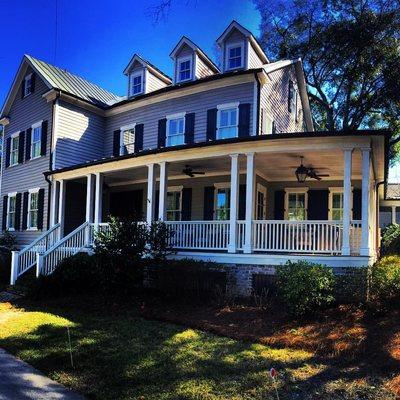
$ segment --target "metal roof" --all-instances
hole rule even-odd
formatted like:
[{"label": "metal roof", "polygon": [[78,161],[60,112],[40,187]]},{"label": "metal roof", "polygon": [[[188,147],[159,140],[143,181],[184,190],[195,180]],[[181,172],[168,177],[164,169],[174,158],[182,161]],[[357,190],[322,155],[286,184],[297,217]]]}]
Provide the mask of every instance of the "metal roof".
[{"label": "metal roof", "polygon": [[52,87],[73,95],[99,106],[106,106],[121,100],[122,98],[102,88],[97,85],[69,72],[28,55],[24,55],[32,65]]}]

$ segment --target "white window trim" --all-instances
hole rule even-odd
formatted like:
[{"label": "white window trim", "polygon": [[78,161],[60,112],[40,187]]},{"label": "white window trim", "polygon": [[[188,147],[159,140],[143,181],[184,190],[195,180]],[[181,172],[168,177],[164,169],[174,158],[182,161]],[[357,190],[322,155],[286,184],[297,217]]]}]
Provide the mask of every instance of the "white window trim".
[{"label": "white window trim", "polygon": [[[11,140],[10,145],[9,164],[9,167],[15,166],[19,164],[18,159],[17,162],[13,164],[12,161],[12,143],[13,139],[18,138],[19,140],[20,131],[14,133],[10,136]],[[19,152],[19,142],[18,144],[18,154]]]},{"label": "white window trim", "polygon": [[168,211],[178,211],[179,213],[179,220],[181,220],[182,214],[182,197],[183,185],[179,185],[181,186],[168,186],[167,189],[167,193],[178,192],[180,193],[179,202],[179,209],[177,210],[170,210],[166,209],[166,213],[168,213]]},{"label": "white window trim", "polygon": [[[273,133],[273,129],[275,120],[274,119],[270,113],[264,108],[263,108],[261,112],[265,115],[264,116],[262,123],[261,129],[262,132],[260,133],[263,135],[272,135]],[[269,118],[271,122],[271,132],[266,132],[264,128],[266,127],[266,123],[265,118]]]},{"label": "white window trim", "polygon": [[265,201],[263,212],[263,219],[266,219],[267,209],[267,187],[259,183],[257,183],[256,188],[255,207],[254,213],[255,217],[257,217],[258,207],[258,192],[260,192],[264,194]]},{"label": "white window trim", "polygon": [[239,106],[240,102],[233,102],[231,103],[226,103],[218,105],[217,106],[217,122],[216,139],[220,139],[218,134],[221,127],[220,126],[220,117],[221,111],[236,108],[236,136],[233,137],[238,137],[239,131]]},{"label": "white window trim", "polygon": [[307,220],[308,216],[308,193],[309,189],[308,187],[304,187],[296,188],[292,187],[290,188],[286,188],[284,189],[285,193],[284,208],[284,219],[288,221],[289,205],[289,194],[297,193],[300,194],[305,194],[305,220]]},{"label": "white window trim", "polygon": [[[176,82],[178,83],[190,81],[193,79],[194,72],[193,71],[193,57],[191,56],[185,56],[177,59],[177,77]],[[190,77],[186,79],[181,80],[180,77],[180,64],[187,61],[190,61]]]},{"label": "white window trim", "polygon": [[[132,128],[134,131],[137,124],[138,123],[135,123],[131,124],[123,126],[120,127],[120,139],[119,150],[119,154],[120,156],[123,155],[122,149],[124,144],[123,139],[123,132],[127,130],[131,130]],[[135,143],[136,141],[136,136],[135,137]],[[136,132],[134,132],[135,136],[136,134]]]},{"label": "white window trim", "polygon": [[[228,43],[226,46],[225,53],[226,51],[225,58],[225,69],[226,71],[238,69],[244,67],[244,58],[245,54],[244,49],[244,41],[240,42]],[[229,66],[229,52],[231,48],[235,48],[236,47],[241,47],[241,65],[237,67],[231,68]]]},{"label": "white window trim", "polygon": [[[10,198],[11,198],[15,197],[16,199],[17,192],[7,193],[7,207],[6,224],[6,230],[11,231],[15,231],[15,227],[13,228],[9,228],[9,216],[10,202]],[[16,214],[16,211],[15,212]]]},{"label": "white window trim", "polygon": [[[169,128],[170,124],[169,125],[170,120],[179,119],[183,118],[183,133],[184,139],[183,144],[185,144],[185,136],[186,124],[186,120],[185,115],[186,117],[186,112],[180,112],[182,113],[178,113],[166,115],[166,121],[167,119],[166,126],[166,145],[167,145],[167,141],[168,137],[170,137],[169,131],[170,127]],[[175,146],[166,146],[168,147],[173,147]],[[171,135],[174,136],[178,136],[178,135]],[[179,134],[180,137],[181,134]]]},{"label": "white window trim", "polygon": [[[28,194],[28,199],[27,218],[27,231],[37,231],[38,229],[38,227],[30,227],[30,212],[31,194],[37,193],[38,195],[40,188],[34,188],[28,190],[29,196]],[[39,202],[38,204],[38,211],[39,209]]]},{"label": "white window trim", "polygon": [[33,141],[33,137],[34,129],[40,127],[41,131],[41,136],[39,142],[41,147],[42,128],[42,126],[43,120],[42,120],[35,123],[31,126],[32,131],[31,134],[30,154],[30,158],[31,160],[36,159],[41,157],[40,151],[38,156],[34,157],[32,155]]},{"label": "white window trim", "polygon": [[[217,197],[218,189],[231,189],[231,185],[230,182],[221,182],[219,183],[214,183],[214,197],[213,216],[213,220],[217,220]],[[230,203],[229,205],[229,211],[230,209]]]},{"label": "white window trim", "polygon": [[33,72],[29,74],[24,77],[24,96],[23,96],[24,98],[28,96],[34,92],[30,91],[29,93],[26,93],[26,87],[27,87],[26,85],[27,81],[32,79]]},{"label": "white window trim", "polygon": [[[129,76],[129,91],[130,97],[136,96],[144,93],[145,92],[144,87],[145,83],[144,78],[144,69],[141,70],[136,72],[132,72]],[[141,78],[141,91],[136,93],[133,93],[133,78],[140,76]]]},{"label": "white window trim", "polygon": [[[328,190],[329,190],[328,205],[328,219],[332,221],[333,196],[333,194],[340,193],[344,194],[344,188],[342,187],[329,187]],[[352,218],[350,219],[353,219],[353,187],[351,187],[350,206]]]}]

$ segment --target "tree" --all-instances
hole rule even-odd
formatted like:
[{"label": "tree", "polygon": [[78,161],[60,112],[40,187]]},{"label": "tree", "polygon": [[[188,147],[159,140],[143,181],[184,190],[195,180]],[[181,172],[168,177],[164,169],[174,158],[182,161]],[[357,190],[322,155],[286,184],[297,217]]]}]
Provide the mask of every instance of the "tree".
[{"label": "tree", "polygon": [[254,0],[262,18],[261,29],[261,42],[271,59],[280,59],[301,57],[303,61],[309,97],[316,126],[318,130],[351,130],[363,128],[391,128],[394,133],[392,141],[393,148],[400,147],[400,58],[400,0]]}]

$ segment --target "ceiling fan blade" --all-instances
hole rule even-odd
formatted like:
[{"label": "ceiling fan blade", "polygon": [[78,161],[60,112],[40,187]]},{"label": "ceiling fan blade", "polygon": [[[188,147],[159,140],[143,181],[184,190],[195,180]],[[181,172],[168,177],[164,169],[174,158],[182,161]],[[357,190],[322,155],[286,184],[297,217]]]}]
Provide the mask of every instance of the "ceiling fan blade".
[{"label": "ceiling fan blade", "polygon": [[192,171],[193,174],[201,175],[205,175],[205,172],[201,171]]},{"label": "ceiling fan blade", "polygon": [[316,174],[317,176],[322,177],[328,177],[331,175],[327,174]]}]

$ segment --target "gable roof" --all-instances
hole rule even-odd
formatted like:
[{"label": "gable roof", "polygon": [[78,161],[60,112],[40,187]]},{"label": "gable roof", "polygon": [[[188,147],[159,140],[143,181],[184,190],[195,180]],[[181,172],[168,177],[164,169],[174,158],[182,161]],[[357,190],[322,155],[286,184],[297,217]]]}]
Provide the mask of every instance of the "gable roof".
[{"label": "gable roof", "polygon": [[171,84],[172,83],[172,79],[153,64],[148,61],[138,54],[136,52],[126,67],[123,72],[126,75],[130,74],[129,73],[131,68],[135,62],[138,62],[145,67],[147,67],[153,74],[157,76],[167,84]]},{"label": "gable roof", "polygon": [[13,100],[19,89],[19,84],[29,66],[40,76],[49,90],[54,89],[70,94],[76,97],[98,106],[104,106],[121,100],[122,98],[102,88],[101,87],[65,70],[40,60],[28,55],[24,55],[17,73],[2,109],[1,113],[1,117],[5,116],[11,106]]},{"label": "gable roof", "polygon": [[186,45],[193,49],[193,51],[197,53],[203,60],[215,73],[219,73],[220,71],[218,67],[216,65],[207,55],[200,47],[187,37],[186,36],[182,36],[182,37],[170,54],[170,57],[174,59],[176,55],[180,49],[183,45]]},{"label": "gable roof", "polygon": [[231,31],[235,29],[242,33],[250,42],[259,57],[264,64],[269,63],[269,61],[266,55],[261,46],[257,40],[251,32],[235,20],[233,20],[216,41],[219,46],[220,46],[226,38],[231,32]]}]

